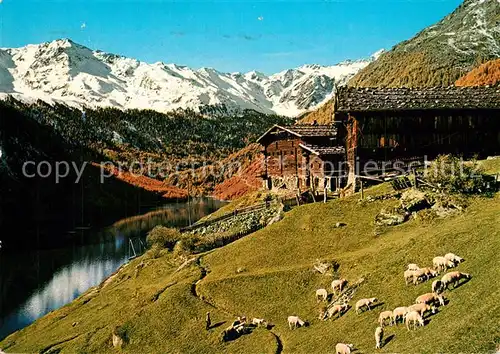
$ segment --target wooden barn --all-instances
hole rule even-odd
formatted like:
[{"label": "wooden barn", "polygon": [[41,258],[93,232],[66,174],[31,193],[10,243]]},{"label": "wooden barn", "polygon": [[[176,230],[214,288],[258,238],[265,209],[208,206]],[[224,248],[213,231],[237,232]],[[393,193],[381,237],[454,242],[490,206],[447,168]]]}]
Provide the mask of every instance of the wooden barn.
[{"label": "wooden barn", "polygon": [[345,160],[345,142],[338,139],[338,128],[334,125],[303,125],[283,126],[275,125],[260,137],[257,141],[264,147],[266,180],[268,188],[306,189],[310,188],[314,190],[328,188],[335,189],[341,182],[335,172]]},{"label": "wooden barn", "polygon": [[337,92],[334,102],[334,121],[339,127],[339,139],[344,141],[346,149],[346,158],[349,169],[349,184],[353,183],[354,175],[383,174],[395,168],[405,167],[409,164],[435,158],[439,154],[453,154],[470,157],[476,154],[483,156],[500,153],[500,87],[459,88],[455,87],[424,89],[386,88],[358,88],[342,87]]},{"label": "wooden barn", "polygon": [[333,190],[347,185],[354,188],[356,176],[380,176],[395,170],[409,169],[441,154],[454,154],[466,157],[500,154],[500,87],[411,89],[376,88],[357,88],[343,87],[338,89],[334,102],[333,125],[310,125],[274,126],[258,139],[264,149],[268,187],[296,189],[310,188],[316,190],[326,188]]}]

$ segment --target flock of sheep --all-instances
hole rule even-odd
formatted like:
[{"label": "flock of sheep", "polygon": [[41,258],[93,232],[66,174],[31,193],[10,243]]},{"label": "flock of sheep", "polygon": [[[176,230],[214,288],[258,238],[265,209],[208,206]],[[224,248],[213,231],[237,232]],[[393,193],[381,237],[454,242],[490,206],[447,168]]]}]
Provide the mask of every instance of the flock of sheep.
[{"label": "flock of sheep", "polygon": [[[380,313],[378,320],[379,325],[375,331],[375,348],[378,349],[382,348],[385,324],[397,325],[399,320],[405,324],[409,331],[411,327],[415,330],[418,326],[424,326],[424,315],[429,312],[436,313],[436,306],[441,306],[445,305],[445,301],[443,293],[452,284],[455,289],[462,279],[470,279],[471,275],[457,271],[453,271],[443,275],[440,280],[435,280],[432,284],[432,292],[421,295],[416,298],[415,304],[405,307],[398,307],[391,311],[384,311]],[[404,278],[407,285],[411,283],[417,284],[438,276],[440,272],[455,267],[465,260],[451,252],[442,257],[441,256],[433,258],[433,268],[426,267],[421,269],[415,264],[409,264],[407,269],[404,273]],[[325,310],[320,313],[320,319],[324,320],[336,316],[341,317],[349,308],[348,302],[341,304],[330,306]],[[358,300],[355,305],[355,310],[357,314],[371,310],[374,305],[378,302],[378,298],[366,298]],[[331,285],[334,298],[342,293],[347,285],[347,279],[333,280]],[[296,316],[288,316],[288,322],[290,330],[300,327],[307,326],[308,322],[302,320]],[[336,348],[336,354],[349,354],[354,348],[353,344],[337,343]],[[318,289],[316,292],[316,298],[317,302],[328,300],[328,293],[326,289]]]}]

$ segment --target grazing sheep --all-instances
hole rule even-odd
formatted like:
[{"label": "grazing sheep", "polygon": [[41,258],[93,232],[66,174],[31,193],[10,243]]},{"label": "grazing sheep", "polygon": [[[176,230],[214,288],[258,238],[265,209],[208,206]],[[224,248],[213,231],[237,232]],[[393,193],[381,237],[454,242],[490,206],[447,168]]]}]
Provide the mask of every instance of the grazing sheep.
[{"label": "grazing sheep", "polygon": [[441,280],[434,280],[432,284],[432,292],[437,294],[441,294],[442,293],[444,289],[443,284]]},{"label": "grazing sheep", "polygon": [[316,291],[316,296],[317,302],[323,301],[327,301],[328,295],[328,293],[326,289],[319,289],[317,290]]},{"label": "grazing sheep", "polygon": [[424,321],[422,317],[418,312],[414,311],[407,313],[405,320],[408,331],[410,330],[410,323],[414,323],[413,324],[414,331],[417,327],[418,326],[424,326]]},{"label": "grazing sheep", "polygon": [[393,323],[397,325],[397,322],[399,318],[401,318],[403,322],[408,311],[408,308],[406,307],[399,307],[395,309],[394,308],[392,317]]},{"label": "grazing sheep", "polygon": [[356,313],[358,314],[361,309],[366,306],[369,309],[367,310],[371,310],[370,305],[374,305],[373,304],[379,301],[378,300],[377,298],[369,298],[365,299],[362,299],[358,300],[355,307],[356,309]]},{"label": "grazing sheep", "polygon": [[424,277],[426,281],[427,280],[427,276],[424,271],[423,269],[420,269],[416,271],[413,271],[413,284],[415,285],[419,284],[419,283]]},{"label": "grazing sheep", "polygon": [[416,286],[420,281],[425,279],[425,281],[429,280],[429,279],[437,276],[438,275],[437,271],[434,270],[428,267],[426,267],[418,270],[414,272],[413,281]]},{"label": "grazing sheep", "polygon": [[393,321],[393,312],[391,311],[384,311],[380,313],[379,318],[378,320],[381,327],[384,327],[385,322],[388,318],[389,320],[389,325],[392,325]]},{"label": "grazing sheep", "polygon": [[464,259],[452,253],[448,253],[443,257],[446,259],[456,264],[457,266],[460,262],[461,264],[464,260]]},{"label": "grazing sheep", "polygon": [[414,280],[414,276],[416,275],[416,271],[412,270],[406,270],[404,273],[404,277],[406,285],[408,285],[410,282]]},{"label": "grazing sheep", "polygon": [[348,304],[343,304],[341,305],[335,305],[327,309],[326,313],[324,318],[331,318],[337,315],[337,316],[339,319],[348,308]]},{"label": "grazing sheep", "polygon": [[381,348],[381,346],[384,333],[383,327],[377,327],[375,331],[375,335],[376,347],[374,348],[379,349]]},{"label": "grazing sheep", "polygon": [[427,304],[435,304],[440,303],[438,304],[442,306],[445,305],[443,296],[435,293],[426,293],[417,297],[415,303],[418,304],[422,303]]},{"label": "grazing sheep", "polygon": [[264,325],[266,321],[264,320],[266,319],[253,318],[252,320],[252,324],[260,327],[260,326]]},{"label": "grazing sheep", "polygon": [[299,327],[307,326],[307,322],[302,320],[297,316],[289,316],[288,319],[288,323],[290,330],[292,330]]},{"label": "grazing sheep", "polygon": [[433,265],[435,269],[439,272],[442,270],[446,270],[448,268],[453,268],[455,265],[456,264],[451,261],[448,260],[444,257],[437,256],[439,257],[433,257]]},{"label": "grazing sheep", "polygon": [[428,267],[424,267],[426,268],[421,268],[421,269],[427,277],[427,280],[431,278],[436,277],[438,275],[437,271],[434,270]]},{"label": "grazing sheep", "polygon": [[350,354],[351,352],[354,348],[353,344],[350,344],[338,343],[335,348],[336,350],[336,354]]},{"label": "grazing sheep", "polygon": [[416,264],[409,264],[407,268],[407,270],[411,271],[415,271],[420,269],[418,265]]},{"label": "grazing sheep", "polygon": [[465,273],[463,273],[458,271],[454,271],[446,274],[442,277],[441,281],[444,289],[448,289],[449,285],[449,284],[453,283],[455,289],[456,286],[457,287],[461,279],[470,279],[472,275]]},{"label": "grazing sheep", "polygon": [[425,313],[425,312],[430,311],[434,314],[436,313],[436,309],[434,305],[431,305],[423,303],[418,303],[420,304],[415,304],[408,307],[407,311],[410,312],[418,312],[423,318]]},{"label": "grazing sheep", "polygon": [[340,279],[336,280],[333,280],[331,284],[331,286],[335,295],[337,294],[337,290],[341,293],[343,289],[347,284],[347,280],[345,279]]}]

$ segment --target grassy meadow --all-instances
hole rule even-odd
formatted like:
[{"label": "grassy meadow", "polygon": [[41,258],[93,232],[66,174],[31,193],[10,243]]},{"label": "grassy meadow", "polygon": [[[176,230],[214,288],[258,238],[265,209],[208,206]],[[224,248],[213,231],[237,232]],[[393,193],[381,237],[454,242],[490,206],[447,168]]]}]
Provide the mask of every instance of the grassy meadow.
[{"label": "grassy meadow", "polygon": [[[195,257],[195,261],[185,264],[181,269],[166,250],[154,256],[150,253],[132,261],[101,286],[90,290],[72,303],[43,317],[30,326],[0,341],[0,348],[6,352],[81,353],[107,352],[150,353],[324,353],[333,352],[336,342],[353,343],[360,353],[384,352],[419,353],[492,353],[500,344],[500,265],[498,254],[500,247],[500,192],[490,198],[472,197],[465,212],[447,218],[424,221],[413,219],[397,227],[376,228],[372,221],[381,208],[397,204],[397,200],[358,201],[359,195],[344,199],[298,207],[287,213],[283,220],[224,247]],[[417,296],[430,291],[430,281],[416,286],[406,286],[402,275],[408,263],[416,263],[420,266],[432,266],[432,258],[450,252],[456,253],[467,260],[456,269],[473,275],[472,279],[456,289],[445,293],[449,303],[428,319],[426,326],[410,332],[402,325],[385,328],[386,343],[381,350],[375,350],[374,332],[380,311],[411,305]],[[314,291],[322,286],[331,292],[332,275],[322,275],[313,271],[313,264],[317,259],[337,261],[340,266],[334,277],[346,277],[351,283],[361,278],[365,279],[351,302],[351,307],[359,298],[376,297],[383,303],[371,311],[356,316],[353,307],[341,319],[324,321],[317,320],[319,311]],[[275,325],[271,330],[260,328],[231,342],[220,342],[221,332],[239,315],[264,318]],[[288,315],[297,315],[311,323],[309,327],[289,331],[286,320]],[[112,348],[111,334],[116,325],[127,339],[121,350]],[[367,190],[366,195],[385,194],[391,189],[385,184]],[[215,328],[206,332],[204,320],[206,311],[210,311]],[[334,228],[337,222],[345,223],[346,227]],[[498,167],[494,162],[489,167],[495,172]]]}]

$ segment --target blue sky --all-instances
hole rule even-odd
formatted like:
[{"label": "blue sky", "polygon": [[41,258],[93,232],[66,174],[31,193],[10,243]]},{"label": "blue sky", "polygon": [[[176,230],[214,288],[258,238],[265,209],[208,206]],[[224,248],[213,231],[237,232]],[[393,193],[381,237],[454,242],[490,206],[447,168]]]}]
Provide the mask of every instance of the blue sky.
[{"label": "blue sky", "polygon": [[457,7],[462,0],[380,0],[276,1],[272,0],[250,1],[171,1],[149,0],[142,1],[88,0],[0,0],[0,47],[15,47],[62,38],[70,38],[76,42],[92,48],[136,58],[148,62],[171,62],[196,68],[205,66],[228,72],[258,70],[268,74],[309,63],[330,65],[349,58],[354,59],[366,57],[381,48],[388,49],[400,41],[409,38],[425,27],[438,21]]}]

